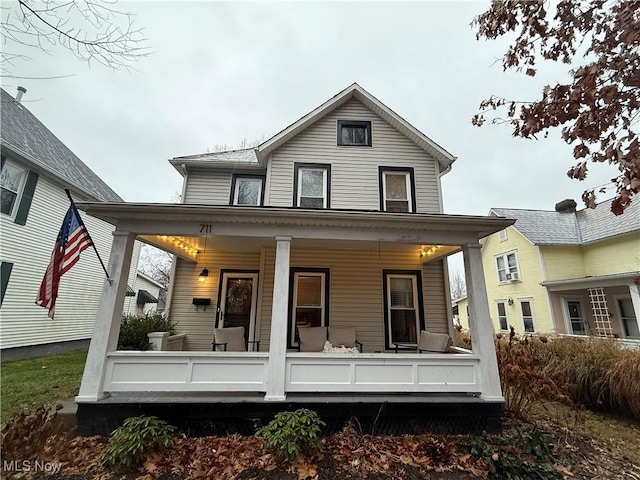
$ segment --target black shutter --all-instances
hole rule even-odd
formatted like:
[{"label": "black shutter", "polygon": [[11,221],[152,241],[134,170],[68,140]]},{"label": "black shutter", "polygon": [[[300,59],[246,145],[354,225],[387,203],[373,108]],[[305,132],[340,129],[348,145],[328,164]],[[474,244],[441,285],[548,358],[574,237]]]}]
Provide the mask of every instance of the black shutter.
[{"label": "black shutter", "polygon": [[38,179],[38,174],[33,171],[29,171],[26,182],[15,219],[15,223],[21,225],[25,225],[26,223],[33,197]]},{"label": "black shutter", "polygon": [[0,265],[0,305],[2,304],[5,294],[9,280],[13,265],[13,263],[7,262],[1,262]]}]

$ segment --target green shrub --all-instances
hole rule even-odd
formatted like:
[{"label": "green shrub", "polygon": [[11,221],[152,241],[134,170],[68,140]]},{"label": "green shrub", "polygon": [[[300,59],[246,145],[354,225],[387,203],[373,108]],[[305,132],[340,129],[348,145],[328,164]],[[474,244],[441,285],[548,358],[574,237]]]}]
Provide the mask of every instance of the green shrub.
[{"label": "green shrub", "polygon": [[118,343],[118,350],[149,350],[151,347],[147,334],[155,331],[164,332],[168,332],[172,335],[175,334],[175,327],[170,320],[160,313],[146,313],[148,314],[130,315],[123,315],[121,325]]},{"label": "green shrub", "polygon": [[110,438],[110,445],[100,454],[100,464],[106,467],[114,466],[127,468],[141,463],[147,452],[155,450],[161,451],[169,447],[172,442],[172,435],[176,428],[153,416],[129,417],[124,423],[113,432]]},{"label": "green shrub", "polygon": [[268,446],[275,449],[276,455],[289,461],[293,461],[301,451],[311,455],[321,444],[320,434],[322,426],[326,425],[319,417],[317,413],[308,409],[299,409],[292,412],[281,412],[275,415],[275,418],[266,425],[258,430],[256,435],[264,438]]}]

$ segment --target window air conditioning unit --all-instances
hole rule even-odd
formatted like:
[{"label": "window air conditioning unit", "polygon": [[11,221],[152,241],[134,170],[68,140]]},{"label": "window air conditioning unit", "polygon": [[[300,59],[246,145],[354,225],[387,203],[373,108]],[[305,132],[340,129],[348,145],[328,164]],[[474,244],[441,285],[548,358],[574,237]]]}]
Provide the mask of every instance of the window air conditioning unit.
[{"label": "window air conditioning unit", "polygon": [[519,278],[518,273],[514,273],[507,273],[506,276],[506,280],[510,282],[511,282],[519,280]]}]

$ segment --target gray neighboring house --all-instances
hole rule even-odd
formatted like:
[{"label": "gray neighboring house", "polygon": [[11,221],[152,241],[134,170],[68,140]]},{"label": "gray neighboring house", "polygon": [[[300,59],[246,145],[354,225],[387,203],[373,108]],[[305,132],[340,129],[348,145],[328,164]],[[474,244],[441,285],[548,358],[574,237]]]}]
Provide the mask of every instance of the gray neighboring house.
[{"label": "gray neighboring house", "polygon": [[[55,320],[47,318],[47,310],[35,304],[36,296],[69,203],[64,189],[68,187],[75,201],[120,202],[124,201],[20,102],[23,91],[14,98],[2,88],[1,93],[1,241],[0,254],[1,266],[0,349],[3,361],[85,346],[91,336],[105,278],[102,268],[93,249],[86,250],[77,264],[61,278]],[[83,219],[104,261],[108,260],[114,227],[103,221],[81,213]],[[134,286],[137,258],[134,254],[133,278],[129,281]]]}]

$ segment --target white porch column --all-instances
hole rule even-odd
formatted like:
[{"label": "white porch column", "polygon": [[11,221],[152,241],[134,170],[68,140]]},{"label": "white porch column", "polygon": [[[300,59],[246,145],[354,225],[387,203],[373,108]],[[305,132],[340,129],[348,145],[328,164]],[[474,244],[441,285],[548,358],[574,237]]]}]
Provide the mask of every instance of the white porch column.
[{"label": "white porch column", "polygon": [[291,237],[276,237],[277,244],[276,249],[275,267],[271,324],[269,354],[269,362],[267,376],[267,389],[264,400],[281,401],[286,399],[285,390],[285,374],[287,343],[288,309],[290,250]]},{"label": "white porch column", "polygon": [[629,284],[629,290],[633,308],[634,310],[635,317],[639,327],[640,327],[640,285],[637,285],[633,282]]},{"label": "white porch column", "polygon": [[481,398],[488,400],[503,401],[494,342],[494,330],[490,315],[482,261],[481,244],[468,244],[463,246],[463,250],[469,312],[469,321],[473,352],[479,355],[480,359],[482,390]]},{"label": "white porch column", "polygon": [[112,247],[107,269],[112,281],[112,285],[105,279],[100,303],[97,314],[79,394],[76,398],[76,402],[94,402],[106,396],[102,389],[104,377],[104,367],[107,353],[116,350],[127,283],[128,275],[132,257],[134,243],[136,236],[129,232],[122,232],[114,231]]}]

